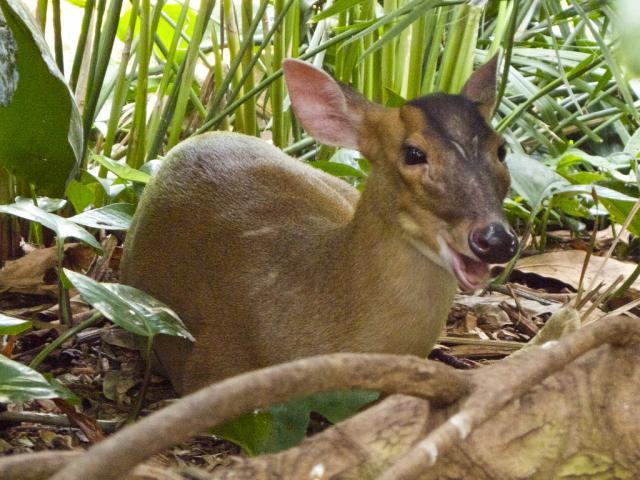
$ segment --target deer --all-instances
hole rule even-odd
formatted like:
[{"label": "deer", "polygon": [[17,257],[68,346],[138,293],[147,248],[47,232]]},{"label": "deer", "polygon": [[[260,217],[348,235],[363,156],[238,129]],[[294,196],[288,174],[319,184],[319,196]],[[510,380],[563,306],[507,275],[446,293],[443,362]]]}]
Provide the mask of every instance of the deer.
[{"label": "deer", "polygon": [[125,242],[120,281],[146,291],[175,310],[197,341],[159,335],[154,348],[156,360],[181,395],[240,373],[303,357],[336,352],[358,352],[429,355],[443,329],[457,289],[473,291],[487,284],[491,265],[508,262],[518,250],[518,240],[503,216],[502,204],[511,182],[505,161],[505,140],[489,125],[496,102],[497,55],[472,73],[459,94],[436,93],[416,98],[395,109],[372,102],[325,72],[298,59],[286,59],[282,66],[292,108],[304,130],[321,144],[358,150],[370,162],[371,170],[362,193],[348,183],[289,155],[261,139],[231,132],[210,132],[189,138],[170,150],[155,177],[145,188]]}]

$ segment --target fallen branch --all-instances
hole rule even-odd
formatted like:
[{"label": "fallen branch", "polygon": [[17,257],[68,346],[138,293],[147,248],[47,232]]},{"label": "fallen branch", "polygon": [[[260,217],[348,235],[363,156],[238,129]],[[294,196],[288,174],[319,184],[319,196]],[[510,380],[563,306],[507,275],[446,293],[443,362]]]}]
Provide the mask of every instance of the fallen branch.
[{"label": "fallen branch", "polygon": [[[338,478],[375,479],[385,472],[386,478],[473,478],[477,480],[529,478],[542,479],[601,472],[634,478],[640,478],[640,414],[635,406],[640,393],[640,323],[621,317],[591,324],[559,342],[551,342],[494,365],[469,372],[459,372],[440,365],[408,357],[372,356],[344,354],[311,358],[239,376],[214,385],[189,396],[110,437],[58,472],[54,478],[138,478],[141,466],[129,477],[123,474],[143,457],[185,439],[187,435],[254,409],[318,391],[354,387],[403,392],[430,400],[395,394],[356,416],[311,438],[299,446],[281,453],[249,459],[237,458],[230,467],[216,469],[213,473],[190,469],[176,469],[146,478],[223,479]],[[7,476],[0,460],[0,478],[24,478]]]},{"label": "fallen branch", "polygon": [[267,368],[228,379],[200,390],[120,431],[92,448],[83,456],[60,471],[51,480],[119,479],[132,468],[152,455],[186,439],[191,436],[259,408],[263,408],[320,392],[352,388],[377,390],[382,392],[415,395],[428,399],[435,405],[449,405],[469,393],[470,383],[468,375],[441,364],[407,356],[352,354],[336,354],[309,358]]}]

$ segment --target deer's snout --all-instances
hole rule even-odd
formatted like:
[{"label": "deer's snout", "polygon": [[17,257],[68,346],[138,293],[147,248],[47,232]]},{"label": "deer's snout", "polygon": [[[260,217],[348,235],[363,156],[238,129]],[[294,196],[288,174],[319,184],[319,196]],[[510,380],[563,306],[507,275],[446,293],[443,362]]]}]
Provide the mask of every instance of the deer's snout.
[{"label": "deer's snout", "polygon": [[518,246],[518,239],[510,228],[506,228],[502,223],[495,222],[483,227],[473,229],[469,235],[468,240],[469,245],[473,253],[482,261],[488,263],[504,263],[510,260],[516,253]]}]

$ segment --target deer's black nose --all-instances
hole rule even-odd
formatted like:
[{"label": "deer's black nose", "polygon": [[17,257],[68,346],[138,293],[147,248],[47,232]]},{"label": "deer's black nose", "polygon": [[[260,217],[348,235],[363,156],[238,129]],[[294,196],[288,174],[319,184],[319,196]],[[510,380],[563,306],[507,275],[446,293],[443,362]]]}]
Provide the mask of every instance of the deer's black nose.
[{"label": "deer's black nose", "polygon": [[483,227],[472,230],[468,239],[469,245],[474,254],[482,261],[488,263],[504,263],[510,260],[516,253],[518,246],[518,240],[512,230],[507,228],[501,223],[496,222]]}]

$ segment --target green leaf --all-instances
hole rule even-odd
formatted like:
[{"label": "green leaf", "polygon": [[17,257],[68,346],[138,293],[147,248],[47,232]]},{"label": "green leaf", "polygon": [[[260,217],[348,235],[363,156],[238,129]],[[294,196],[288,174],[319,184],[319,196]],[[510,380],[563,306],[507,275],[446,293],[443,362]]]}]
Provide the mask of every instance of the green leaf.
[{"label": "green leaf", "polygon": [[158,334],[177,336],[193,341],[195,340],[186,328],[176,313],[163,303],[155,299],[146,293],[136,288],[130,286],[112,283],[100,283],[90,278],[64,268],[64,273],[86,302],[90,304],[115,324],[135,334],[146,337],[153,337]]},{"label": "green leaf", "polygon": [[355,414],[364,406],[376,400],[379,396],[378,392],[358,390],[349,391],[323,392],[308,397],[272,407],[265,412],[255,412],[249,415],[245,415],[214,429],[215,434],[239,445],[250,455],[279,452],[297,445],[304,439],[308,426],[311,411],[319,413],[332,422],[337,423]]},{"label": "green leaf", "polygon": [[553,193],[561,187],[570,185],[568,181],[552,169],[538,161],[526,155],[517,153],[514,153],[507,156],[506,163],[510,172],[512,184],[512,188],[531,206],[534,211],[539,208],[543,201],[553,195]]},{"label": "green leaf", "polygon": [[0,0],[0,8],[4,17],[0,22],[0,31],[3,41],[3,55],[0,61],[0,112],[0,164],[12,173],[25,178],[42,190],[56,194],[62,194],[68,181],[73,177],[81,160],[83,145],[80,115],[72,94],[50,53],[38,26],[31,15],[19,0]]},{"label": "green leaf", "polygon": [[0,313],[0,335],[16,335],[31,328],[32,326],[32,322],[27,320],[17,318]]},{"label": "green leaf", "polygon": [[363,172],[349,165],[341,163],[336,162],[324,161],[314,161],[309,163],[309,165],[324,171],[332,175],[340,177],[345,177],[366,178]]},{"label": "green leaf", "polygon": [[126,203],[115,203],[96,209],[86,211],[69,218],[71,222],[89,227],[110,230],[128,230],[131,223],[134,210],[133,205]]},{"label": "green leaf", "polygon": [[[41,209],[47,212],[52,213],[62,209],[67,203],[67,201],[63,199],[52,198],[46,197],[37,197],[37,206]],[[19,196],[15,198],[15,204],[27,204],[34,205],[32,198],[21,197]]]},{"label": "green leaf", "polygon": [[99,251],[103,251],[100,245],[97,241],[88,231],[65,218],[59,216],[45,211],[27,202],[22,202],[9,205],[0,205],[0,213],[5,213],[39,223],[55,232],[56,236],[62,241],[68,238],[75,238],[85,243]]},{"label": "green leaf", "polygon": [[212,433],[218,437],[223,438],[240,446],[248,455],[253,456],[260,454],[263,450],[264,444],[272,433],[273,425],[272,415],[268,412],[256,411],[238,418],[212,429]]},{"label": "green leaf", "polygon": [[55,390],[40,373],[20,363],[13,361],[0,354],[0,402],[5,403],[10,402],[19,404],[33,399],[44,398],[55,398],[58,396]]},{"label": "green leaf", "polygon": [[133,168],[123,162],[116,161],[100,155],[94,155],[94,159],[103,166],[121,179],[145,184],[148,183],[151,178],[149,174]]}]

